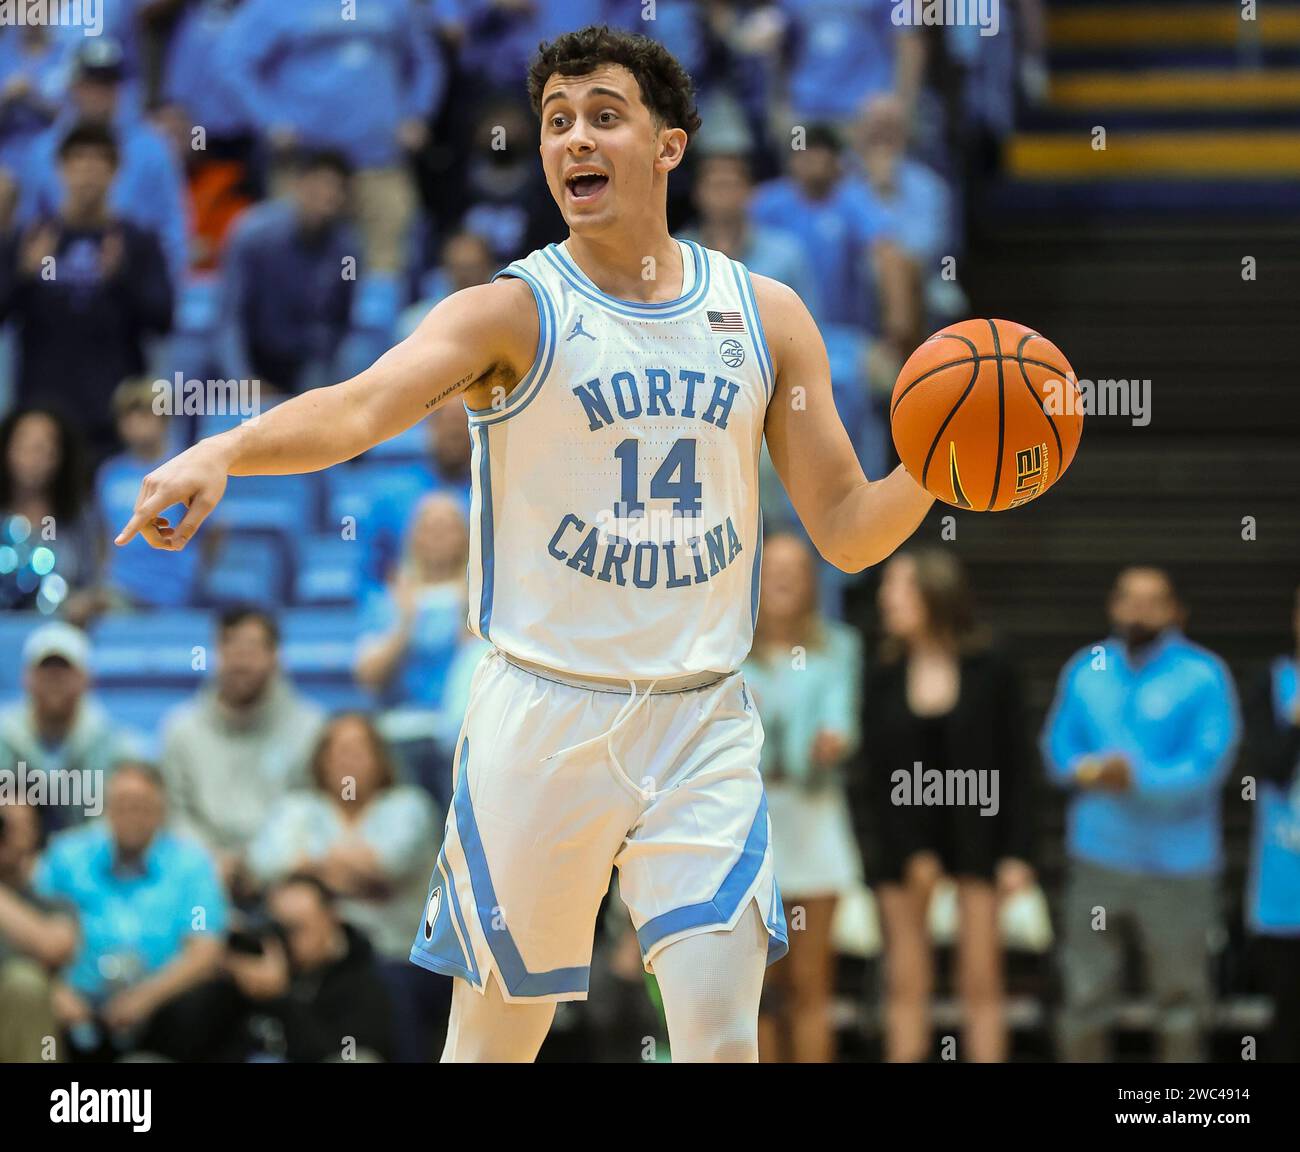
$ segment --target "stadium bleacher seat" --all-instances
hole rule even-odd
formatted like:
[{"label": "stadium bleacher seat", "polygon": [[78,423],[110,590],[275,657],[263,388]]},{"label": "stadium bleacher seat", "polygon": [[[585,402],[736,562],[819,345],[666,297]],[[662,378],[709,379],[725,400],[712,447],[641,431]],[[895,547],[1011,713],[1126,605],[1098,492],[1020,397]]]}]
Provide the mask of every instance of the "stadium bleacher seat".
[{"label": "stadium bleacher seat", "polygon": [[373,462],[393,460],[410,461],[420,461],[428,455],[427,440],[427,433],[422,423],[418,423],[400,434],[375,446],[358,459],[367,462]]},{"label": "stadium bleacher seat", "polygon": [[108,711],[116,725],[126,730],[136,751],[147,760],[157,760],[162,749],[163,722],[172,709],[192,697],[192,691],[179,689],[132,687],[96,689],[94,696]]},{"label": "stadium bleacher seat", "polygon": [[357,639],[360,633],[359,615],[354,608],[291,608],[281,614],[282,641],[281,662],[284,669],[294,680],[321,685],[351,686]]},{"label": "stadium bleacher seat", "polygon": [[285,602],[288,580],[285,534],[240,531],[227,536],[214,563],[203,571],[200,596],[205,603],[218,607],[246,603],[268,608],[276,608]]},{"label": "stadium bleacher seat", "polygon": [[347,711],[371,711],[375,704],[374,697],[369,692],[353,683],[339,683],[304,684],[300,688],[304,695],[330,714]]},{"label": "stadium bleacher seat", "polygon": [[213,516],[213,522],[228,529],[276,532],[288,537],[296,535],[315,522],[318,502],[318,478],[316,474],[300,475],[231,477],[225,497]]},{"label": "stadium bleacher seat", "polygon": [[356,601],[360,588],[360,550],[355,540],[345,540],[335,533],[295,537],[294,602],[301,605],[350,604]]},{"label": "stadium bleacher seat", "polygon": [[146,614],[110,615],[102,618],[92,630],[92,672],[97,692],[136,690],[151,692],[160,687],[188,691],[205,676],[211,666],[215,632],[213,619],[209,613],[195,610],[165,610]]},{"label": "stadium bleacher seat", "polygon": [[35,612],[0,612],[0,653],[4,654],[0,662],[0,699],[6,699],[18,694],[21,690],[22,676],[21,651],[27,636],[43,623],[48,623],[50,618]]},{"label": "stadium bleacher seat", "polygon": [[323,528],[336,532],[346,516],[353,517],[358,528],[359,539],[364,530],[364,522],[375,503],[381,496],[395,494],[404,489],[413,494],[425,491],[427,484],[416,471],[403,465],[388,461],[375,463],[359,463],[348,467],[332,469],[323,474],[326,488]]}]

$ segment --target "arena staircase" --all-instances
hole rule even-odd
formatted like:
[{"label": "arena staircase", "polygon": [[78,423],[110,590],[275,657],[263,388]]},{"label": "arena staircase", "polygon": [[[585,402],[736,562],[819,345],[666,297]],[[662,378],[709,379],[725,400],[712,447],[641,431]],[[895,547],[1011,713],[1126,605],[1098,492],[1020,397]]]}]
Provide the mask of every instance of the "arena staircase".
[{"label": "arena staircase", "polygon": [[[1248,206],[1256,210],[1287,211],[1300,190],[1300,1],[1258,0],[1253,19],[1244,18],[1241,0],[1152,0],[1122,4],[1097,0],[1048,0],[1047,34],[1051,82],[1045,101],[1022,111],[1019,130],[1009,143],[1006,159],[1022,202],[1046,201],[1088,213],[1148,207]],[[1093,132],[1105,129],[1105,150],[1093,148]]]}]

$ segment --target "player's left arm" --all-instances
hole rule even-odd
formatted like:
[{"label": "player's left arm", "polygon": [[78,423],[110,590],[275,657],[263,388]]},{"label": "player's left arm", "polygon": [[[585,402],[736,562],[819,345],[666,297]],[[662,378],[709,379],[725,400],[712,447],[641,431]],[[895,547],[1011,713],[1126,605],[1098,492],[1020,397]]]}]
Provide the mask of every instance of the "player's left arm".
[{"label": "player's left arm", "polygon": [[765,429],[769,454],[796,511],[821,557],[845,572],[857,572],[884,560],[913,533],[930,508],[934,499],[899,466],[884,479],[867,480],[833,402],[829,363],[824,342],[805,305],[789,287],[769,278],[755,275],[751,278],[772,361],[776,387],[767,410]]}]

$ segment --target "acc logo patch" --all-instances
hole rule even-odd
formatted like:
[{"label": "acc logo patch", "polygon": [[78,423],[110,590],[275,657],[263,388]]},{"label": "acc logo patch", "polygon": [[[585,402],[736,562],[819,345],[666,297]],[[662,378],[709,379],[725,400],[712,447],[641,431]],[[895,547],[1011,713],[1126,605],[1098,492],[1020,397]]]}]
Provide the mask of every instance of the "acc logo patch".
[{"label": "acc logo patch", "polygon": [[719,347],[720,356],[726,366],[733,369],[738,367],[744,362],[745,354],[743,345],[735,339],[726,339]]}]

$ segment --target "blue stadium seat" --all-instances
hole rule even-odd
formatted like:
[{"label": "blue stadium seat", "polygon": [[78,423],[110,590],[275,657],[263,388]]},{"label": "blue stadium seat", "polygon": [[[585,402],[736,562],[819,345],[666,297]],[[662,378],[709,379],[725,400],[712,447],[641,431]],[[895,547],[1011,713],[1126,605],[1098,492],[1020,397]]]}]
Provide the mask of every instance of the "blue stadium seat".
[{"label": "blue stadium seat", "polygon": [[105,688],[95,692],[95,697],[107,710],[117,726],[127,731],[137,752],[147,760],[157,760],[161,754],[163,721],[171,710],[192,697],[192,692],[187,690],[133,687]]},{"label": "blue stadium seat", "polygon": [[351,608],[297,608],[286,610],[280,617],[283,638],[281,660],[283,668],[295,680],[320,684],[351,685],[357,640],[360,634],[360,613]]},{"label": "blue stadium seat", "polygon": [[326,488],[322,526],[326,531],[337,532],[346,516],[354,517],[360,538],[364,533],[365,520],[379,497],[404,489],[414,494],[424,491],[428,483],[420,473],[407,465],[389,461],[380,463],[362,463],[331,469],[323,474]]},{"label": "blue stadium seat", "polygon": [[6,697],[18,694],[21,690],[22,674],[21,654],[22,646],[29,634],[36,628],[50,621],[50,617],[34,612],[0,612],[0,662],[0,696]]},{"label": "blue stadium seat", "polygon": [[187,333],[209,333],[215,330],[219,319],[220,303],[220,281],[216,275],[195,274],[186,278],[179,288],[175,312],[176,330]]},{"label": "blue stadium seat", "polygon": [[317,475],[302,475],[232,477],[223,500],[213,515],[213,522],[231,530],[277,532],[288,538],[310,529],[316,522],[319,489]]},{"label": "blue stadium seat", "polygon": [[139,689],[146,685],[165,686],[190,692],[212,667],[215,632],[213,619],[208,612],[182,609],[135,614],[110,615],[101,618],[92,630],[92,672],[97,691]]},{"label": "blue stadium seat", "polygon": [[389,460],[418,461],[426,459],[428,455],[428,433],[422,421],[394,437],[379,443],[357,459],[361,462],[377,462]]},{"label": "blue stadium seat", "polygon": [[375,706],[374,697],[367,691],[352,683],[335,682],[302,684],[301,690],[305,696],[330,714],[346,711],[371,711]]},{"label": "blue stadium seat", "polygon": [[352,305],[351,324],[353,328],[387,334],[391,332],[398,313],[406,301],[404,287],[399,277],[385,274],[369,274],[361,277],[357,283]]},{"label": "blue stadium seat", "polygon": [[356,602],[360,589],[361,563],[361,545],[355,540],[345,540],[335,533],[295,537],[294,602],[303,605],[349,604]]},{"label": "blue stadium seat", "polygon": [[225,540],[216,561],[203,572],[201,598],[215,607],[246,603],[266,608],[277,608],[286,600],[287,578],[286,550],[283,537],[274,534],[239,532],[229,534]]}]

